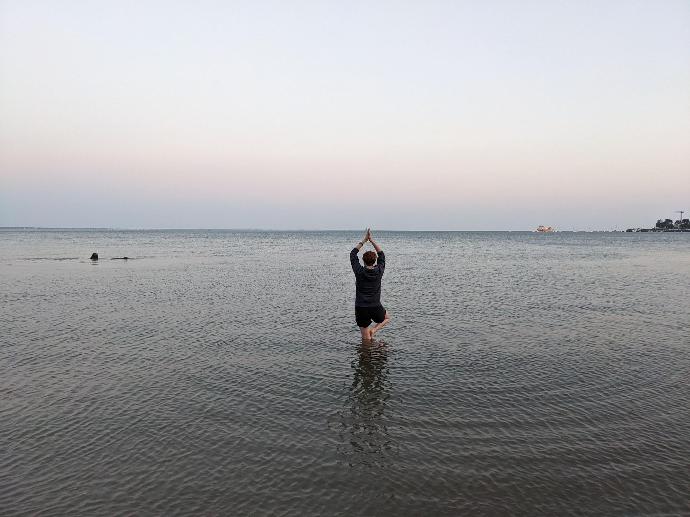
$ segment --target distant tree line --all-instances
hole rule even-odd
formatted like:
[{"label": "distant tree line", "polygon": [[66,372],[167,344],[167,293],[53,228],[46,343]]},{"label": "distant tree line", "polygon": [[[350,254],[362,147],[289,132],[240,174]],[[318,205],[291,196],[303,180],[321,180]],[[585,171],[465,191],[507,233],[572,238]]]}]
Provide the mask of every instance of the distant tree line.
[{"label": "distant tree line", "polygon": [[659,219],[656,223],[656,229],[690,229],[690,219],[684,219],[675,221],[675,222],[671,219]]}]

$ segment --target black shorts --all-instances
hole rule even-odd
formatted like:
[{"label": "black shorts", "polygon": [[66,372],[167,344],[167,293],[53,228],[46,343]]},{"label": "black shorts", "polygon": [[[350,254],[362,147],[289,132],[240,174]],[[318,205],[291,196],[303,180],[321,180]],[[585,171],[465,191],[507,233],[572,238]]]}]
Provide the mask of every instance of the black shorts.
[{"label": "black shorts", "polygon": [[372,320],[377,323],[381,323],[385,318],[386,310],[381,304],[377,306],[369,307],[355,307],[355,314],[357,325],[360,327],[367,327],[371,324]]}]

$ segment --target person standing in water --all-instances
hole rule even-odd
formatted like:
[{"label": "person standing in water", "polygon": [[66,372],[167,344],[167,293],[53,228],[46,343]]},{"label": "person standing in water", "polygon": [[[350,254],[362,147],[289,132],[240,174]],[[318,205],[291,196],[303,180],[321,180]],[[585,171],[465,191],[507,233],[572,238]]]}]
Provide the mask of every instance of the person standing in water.
[{"label": "person standing in water", "polygon": [[[381,282],[385,268],[385,255],[381,248],[373,239],[370,229],[367,229],[364,238],[350,251],[350,259],[352,268],[355,275],[356,285],[355,315],[357,324],[360,328],[362,339],[368,341],[372,339],[375,334],[390,322],[390,316],[380,302]],[[364,266],[359,263],[358,252],[368,240],[373,245],[375,252],[370,250],[365,252],[362,258]],[[377,324],[370,328],[372,321]]]}]

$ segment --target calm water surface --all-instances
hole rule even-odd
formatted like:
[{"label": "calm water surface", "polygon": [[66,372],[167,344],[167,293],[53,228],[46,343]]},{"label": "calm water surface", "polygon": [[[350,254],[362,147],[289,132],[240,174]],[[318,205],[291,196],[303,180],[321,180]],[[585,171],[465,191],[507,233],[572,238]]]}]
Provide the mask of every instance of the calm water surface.
[{"label": "calm water surface", "polygon": [[[4,515],[508,515],[673,515],[690,513],[690,234],[377,233],[388,258],[382,300],[394,318],[375,344],[362,347],[354,320],[354,282],[347,255],[362,232],[291,233],[211,231],[16,231],[0,230],[0,391],[0,513]],[[87,259],[94,250],[102,257],[96,264]],[[109,260],[125,254],[135,260]]]}]

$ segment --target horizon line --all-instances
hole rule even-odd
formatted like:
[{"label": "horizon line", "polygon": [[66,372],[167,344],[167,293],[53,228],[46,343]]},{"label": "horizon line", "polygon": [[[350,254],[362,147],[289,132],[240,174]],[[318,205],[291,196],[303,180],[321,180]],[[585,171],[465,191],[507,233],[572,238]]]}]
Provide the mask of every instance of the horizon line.
[{"label": "horizon line", "polygon": [[[0,226],[0,231],[7,230],[70,230],[93,231],[226,231],[249,232],[300,232],[307,233],[330,232],[361,232],[361,229],[309,229],[299,228],[285,229],[263,228],[233,228],[173,227],[74,227],[26,226]],[[438,233],[461,232],[475,232],[479,233],[496,232],[529,233],[537,233],[536,230],[514,230],[506,229],[502,230],[460,229],[453,230],[443,229],[376,229],[377,232]],[[555,229],[553,233],[600,232],[625,232],[625,230],[613,229],[597,229],[561,230]]]}]

